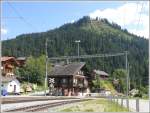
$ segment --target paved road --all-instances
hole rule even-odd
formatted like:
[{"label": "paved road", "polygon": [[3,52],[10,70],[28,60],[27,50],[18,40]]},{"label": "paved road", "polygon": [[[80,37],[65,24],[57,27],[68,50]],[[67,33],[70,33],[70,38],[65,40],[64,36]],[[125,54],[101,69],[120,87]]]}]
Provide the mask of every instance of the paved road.
[{"label": "paved road", "polygon": [[[148,100],[140,99],[139,102],[139,112],[150,112],[149,107],[149,103],[150,101]],[[129,99],[129,109],[134,112],[136,111],[136,99]],[[127,107],[127,102],[124,98],[123,102],[123,106],[126,107]],[[121,106],[121,99],[118,100],[118,101]],[[116,101],[116,100],[115,99],[115,101]]]}]

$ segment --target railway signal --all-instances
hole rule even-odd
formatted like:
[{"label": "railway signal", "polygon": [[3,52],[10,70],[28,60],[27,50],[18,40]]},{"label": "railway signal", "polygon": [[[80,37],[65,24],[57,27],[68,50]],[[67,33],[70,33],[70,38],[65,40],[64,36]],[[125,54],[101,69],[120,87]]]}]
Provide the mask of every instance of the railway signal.
[{"label": "railway signal", "polygon": [[53,78],[49,78],[49,82],[50,84],[54,84],[55,83],[55,79]]}]

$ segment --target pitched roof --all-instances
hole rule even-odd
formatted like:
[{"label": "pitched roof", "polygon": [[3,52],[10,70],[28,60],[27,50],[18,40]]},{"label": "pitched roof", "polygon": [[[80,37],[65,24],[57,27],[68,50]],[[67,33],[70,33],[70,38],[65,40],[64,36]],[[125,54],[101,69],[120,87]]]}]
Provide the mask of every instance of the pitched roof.
[{"label": "pitched roof", "polygon": [[16,57],[12,57],[4,56],[2,57],[1,58],[1,62],[5,62],[11,60],[12,60],[17,64],[15,65],[19,65],[19,62],[14,58]]},{"label": "pitched roof", "polygon": [[83,62],[74,62],[76,63],[72,63],[64,66],[58,66],[54,67],[50,73],[49,72],[50,77],[52,75],[58,76],[65,75],[74,75],[86,64]]},{"label": "pitched roof", "polygon": [[10,77],[2,76],[1,77],[2,82],[8,82],[13,80],[17,78],[14,76]]},{"label": "pitched roof", "polygon": [[1,57],[1,61],[6,61],[12,59],[14,59],[14,57],[10,57],[4,56],[6,57]]},{"label": "pitched roof", "polygon": [[26,57],[18,57],[17,60],[26,60]]},{"label": "pitched roof", "polygon": [[105,72],[100,70],[94,70],[95,73],[99,75],[109,76],[108,73]]}]

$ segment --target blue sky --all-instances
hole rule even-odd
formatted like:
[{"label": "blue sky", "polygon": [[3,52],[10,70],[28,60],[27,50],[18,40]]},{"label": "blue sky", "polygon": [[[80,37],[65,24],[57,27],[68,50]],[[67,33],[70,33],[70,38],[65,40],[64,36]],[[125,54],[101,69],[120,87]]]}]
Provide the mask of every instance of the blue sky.
[{"label": "blue sky", "polygon": [[[62,2],[58,1],[56,2],[7,2],[3,2],[2,5],[2,15],[1,22],[2,20],[1,33],[1,37],[3,40],[7,39],[14,38],[18,35],[26,33],[39,32],[47,31],[48,30],[53,29],[62,25],[65,23],[72,22],[81,18],[84,16],[88,15],[92,18],[96,18],[94,17],[99,16],[105,18],[106,18],[111,21],[113,21],[119,24],[123,27],[125,27],[130,30],[131,28],[131,32],[136,33],[134,34],[138,33],[138,30],[143,30],[145,26],[142,25],[147,25],[142,23],[137,26],[136,22],[135,25],[130,25],[131,22],[128,22],[129,18],[128,17],[128,9],[134,6],[134,9],[133,8],[130,10],[134,10],[132,15],[135,13],[137,13],[137,21],[139,17],[142,22],[142,17],[144,17],[144,19],[147,19],[148,13],[146,7],[147,9],[147,3],[145,2],[141,3],[135,2],[127,2],[121,1],[123,2],[115,1],[117,2],[112,1],[106,2],[99,1],[99,2],[69,2]],[[138,7],[139,11],[142,8],[141,5],[144,4],[143,12],[141,14],[145,15],[140,18],[140,12],[137,12],[135,12],[138,5]],[[123,18],[117,17],[121,19],[118,21],[116,17],[121,14],[125,14],[121,16],[125,18]],[[123,19],[127,20],[125,21],[127,22],[123,22]],[[126,11],[126,13],[125,13],[121,11]],[[114,12],[114,15],[111,14]],[[125,10],[123,9],[125,6]],[[145,32],[142,31],[144,34],[146,31]]]}]

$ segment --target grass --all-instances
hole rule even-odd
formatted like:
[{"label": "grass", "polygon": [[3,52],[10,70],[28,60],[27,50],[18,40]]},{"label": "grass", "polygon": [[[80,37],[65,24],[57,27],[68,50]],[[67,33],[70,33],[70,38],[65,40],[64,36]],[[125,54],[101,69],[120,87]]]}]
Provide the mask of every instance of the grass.
[{"label": "grass", "polygon": [[148,100],[149,98],[148,94],[142,94],[142,98],[140,99]]},{"label": "grass", "polygon": [[[29,93],[34,93],[34,92],[44,91],[45,90],[45,86],[44,85],[36,85],[36,84],[34,84],[36,87],[35,87],[36,88],[31,91],[31,92],[26,92],[25,91],[23,93],[21,93],[22,95],[28,95]],[[24,83],[23,82],[21,87],[25,90],[25,87],[29,84],[27,82],[24,82]],[[46,87],[46,90],[48,90],[48,87]],[[30,83],[31,84],[31,83]],[[32,84],[33,85],[33,84]]]},{"label": "grass", "polygon": [[150,98],[148,96],[144,96],[142,97],[129,97],[129,99],[135,99],[140,98],[138,99],[148,100]]},{"label": "grass", "polygon": [[120,105],[114,102],[108,104],[111,106],[107,109],[104,109],[104,112],[129,112],[129,110],[127,108],[123,107]]},{"label": "grass", "polygon": [[111,82],[107,80],[101,80],[100,84],[102,88],[103,87],[105,89],[111,90],[114,94],[116,91],[113,86]]},{"label": "grass", "polygon": [[66,106],[66,108],[60,109],[61,110],[57,112],[128,112],[127,108],[125,108],[119,105],[114,102],[111,102],[105,99],[96,99],[94,100],[90,100],[85,102],[81,102],[77,104],[74,104],[70,106]]}]

